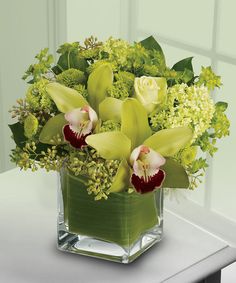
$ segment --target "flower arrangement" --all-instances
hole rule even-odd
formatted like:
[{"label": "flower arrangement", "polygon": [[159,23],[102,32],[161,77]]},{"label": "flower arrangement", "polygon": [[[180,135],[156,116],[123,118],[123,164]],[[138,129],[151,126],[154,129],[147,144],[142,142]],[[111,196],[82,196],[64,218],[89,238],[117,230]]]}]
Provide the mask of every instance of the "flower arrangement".
[{"label": "flower arrangement", "polygon": [[25,98],[17,100],[17,105],[10,110],[17,122],[10,126],[16,146],[12,151],[11,158],[20,168],[35,171],[39,168],[59,171],[64,167],[76,176],[86,176],[88,194],[93,194],[96,200],[107,199],[110,193],[127,191],[131,194],[135,191],[144,194],[159,188],[196,188],[207,166],[206,158],[201,157],[201,152],[206,152],[213,156],[217,149],[215,141],[229,134],[229,121],[225,113],[227,102],[214,102],[211,92],[221,86],[221,79],[212,71],[211,67],[203,67],[199,75],[194,74],[191,57],[180,61],[170,68],[166,65],[164,52],[152,36],[138,43],[130,44],[124,40],[111,38],[104,42],[100,42],[94,37],[87,38],[82,46],[79,42],[63,44],[58,50],[59,58],[56,64],[48,53],[48,49],[44,49],[36,56],[37,62],[29,66],[23,77],[30,84]]}]

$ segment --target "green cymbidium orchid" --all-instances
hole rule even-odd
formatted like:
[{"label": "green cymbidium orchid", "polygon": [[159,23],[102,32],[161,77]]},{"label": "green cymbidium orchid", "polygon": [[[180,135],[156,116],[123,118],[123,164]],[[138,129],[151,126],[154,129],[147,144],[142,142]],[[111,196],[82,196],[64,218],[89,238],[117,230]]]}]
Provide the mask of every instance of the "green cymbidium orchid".
[{"label": "green cymbidium orchid", "polygon": [[[101,114],[101,119],[104,120],[113,119],[119,122],[120,118],[121,101],[112,97],[106,98],[106,91],[113,81],[113,73],[109,64],[103,64],[95,69],[90,75],[88,81],[88,101],[79,93],[75,90],[67,87],[56,82],[50,83],[47,86],[47,92],[50,97],[55,103],[58,109],[61,113],[49,119],[49,120],[45,125],[42,130],[39,138],[42,143],[51,144],[63,144],[65,140],[71,140],[70,144],[75,147],[79,148],[84,145],[84,141],[79,141],[80,138],[84,140],[85,136],[80,136],[81,133],[87,133],[89,130],[84,128],[97,120],[91,117],[98,114],[98,110]],[[97,114],[89,115],[95,111],[92,109],[96,109]],[[83,117],[84,118],[80,121],[79,117]],[[62,132],[62,128],[64,132],[64,138]],[[77,119],[76,123],[72,122]],[[90,131],[95,129],[94,126]],[[68,139],[65,136],[68,135]],[[72,119],[74,114],[74,119]],[[78,144],[76,141],[77,138]]]},{"label": "green cymbidium orchid", "polygon": [[[148,151],[154,150],[164,157],[170,157],[174,155],[192,139],[192,131],[187,127],[168,129],[162,130],[153,135],[149,126],[147,114],[145,108],[135,98],[129,98],[122,102],[121,113],[121,131],[108,132],[95,134],[91,135],[86,138],[86,143],[97,150],[101,157],[108,159],[119,159],[121,162],[109,192],[119,192],[130,187],[130,180],[132,172],[130,157],[134,150],[143,145],[144,149]],[[166,162],[163,166],[166,176],[163,186],[173,187],[186,188],[189,184],[187,175],[183,167],[172,159],[167,158]],[[172,183],[170,179],[174,174],[174,182]]]}]

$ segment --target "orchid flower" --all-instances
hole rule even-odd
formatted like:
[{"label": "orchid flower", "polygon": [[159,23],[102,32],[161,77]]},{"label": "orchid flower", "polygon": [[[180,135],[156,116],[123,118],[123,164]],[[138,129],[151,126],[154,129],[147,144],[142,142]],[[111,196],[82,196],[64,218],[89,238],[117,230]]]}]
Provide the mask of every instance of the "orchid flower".
[{"label": "orchid flower", "polygon": [[113,84],[113,73],[109,64],[104,64],[94,70],[89,77],[88,82],[88,101],[80,94],[75,90],[64,86],[55,82],[48,84],[47,89],[47,93],[55,103],[58,109],[61,113],[49,119],[42,130],[39,138],[42,143],[52,144],[69,142],[72,147],[80,148],[86,145],[85,138],[94,132],[98,122],[98,116],[94,109],[101,113],[100,118],[105,121],[109,117],[112,119],[119,120],[120,118],[121,101],[112,97],[106,98],[106,89]]},{"label": "orchid flower", "polygon": [[131,182],[135,188],[139,193],[144,193],[152,191],[156,188],[160,188],[164,180],[165,175],[164,171],[159,168],[165,164],[165,158],[150,148],[144,145],[141,145],[133,150],[130,157],[130,162],[132,166],[133,172],[131,178]]},{"label": "orchid flower", "polygon": [[[181,165],[169,158],[174,155],[192,139],[192,131],[187,127],[168,129],[159,131],[153,135],[148,123],[148,119],[146,111],[139,101],[133,98],[128,98],[122,102],[121,111],[121,131],[117,131],[94,134],[86,137],[86,143],[97,150],[98,154],[105,159],[119,159],[121,162],[109,192],[119,192],[130,187],[130,183],[133,185],[137,192],[142,193],[150,192],[159,187],[168,185],[168,187],[188,187],[188,178],[184,169]],[[170,181],[174,173],[175,184]]]},{"label": "orchid flower", "polygon": [[65,140],[69,142],[72,146],[76,148],[80,148],[86,145],[85,139],[88,135],[92,133],[96,126],[98,121],[98,118],[96,112],[89,106],[87,105],[80,108],[77,108],[70,111],[65,114],[65,118],[69,123],[70,124],[66,124],[63,128],[63,131]]}]

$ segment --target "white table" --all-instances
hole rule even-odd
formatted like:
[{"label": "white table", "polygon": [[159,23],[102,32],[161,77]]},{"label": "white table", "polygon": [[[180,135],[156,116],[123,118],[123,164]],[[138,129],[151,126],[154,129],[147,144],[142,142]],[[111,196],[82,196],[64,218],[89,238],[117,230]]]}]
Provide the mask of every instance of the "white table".
[{"label": "white table", "polygon": [[222,240],[184,220],[169,211],[165,211],[164,224],[164,238],[160,243],[153,247],[130,265],[125,265],[58,251],[56,247],[56,196],[57,178],[56,173],[47,173],[42,170],[36,173],[19,171],[19,169],[14,169],[0,175],[0,282],[7,283],[84,283],[114,283],[118,282],[129,283],[139,283],[178,282],[185,283],[195,282],[207,278],[205,282],[219,282],[221,269],[236,260],[236,249],[229,247],[227,243]]}]

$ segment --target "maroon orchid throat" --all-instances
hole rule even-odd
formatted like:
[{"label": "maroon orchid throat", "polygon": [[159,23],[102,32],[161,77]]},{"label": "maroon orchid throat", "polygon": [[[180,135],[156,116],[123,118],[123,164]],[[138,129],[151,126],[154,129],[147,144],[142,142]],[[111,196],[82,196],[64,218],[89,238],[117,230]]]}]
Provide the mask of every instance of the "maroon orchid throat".
[{"label": "maroon orchid throat", "polygon": [[160,167],[165,164],[165,158],[150,148],[144,145],[141,145],[133,150],[131,154],[130,160],[131,166],[132,164],[133,173],[131,177],[131,182],[134,187],[138,193],[144,194],[145,193],[154,191],[156,189],[161,187],[163,183],[165,177],[165,173]]},{"label": "maroon orchid throat", "polygon": [[72,146],[75,148],[79,149],[87,145],[85,141],[86,137],[91,134],[94,130],[97,124],[98,120],[97,114],[96,113],[90,106],[86,105],[85,107],[73,109],[72,111],[68,112],[65,115],[65,119],[69,122],[63,127],[63,131],[64,139]]}]

